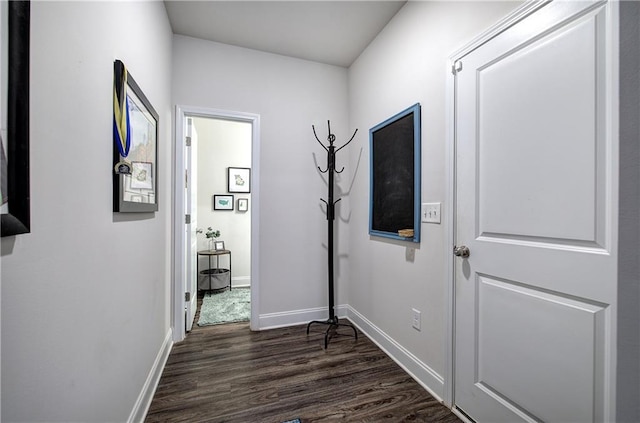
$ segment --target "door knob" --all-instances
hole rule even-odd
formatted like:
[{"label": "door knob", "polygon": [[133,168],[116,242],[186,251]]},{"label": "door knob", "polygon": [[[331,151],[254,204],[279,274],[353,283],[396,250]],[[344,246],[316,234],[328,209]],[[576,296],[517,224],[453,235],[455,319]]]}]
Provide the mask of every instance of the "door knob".
[{"label": "door knob", "polygon": [[470,256],[470,252],[469,248],[463,245],[459,247],[455,246],[454,246],[453,250],[453,254],[458,257],[467,258]]}]

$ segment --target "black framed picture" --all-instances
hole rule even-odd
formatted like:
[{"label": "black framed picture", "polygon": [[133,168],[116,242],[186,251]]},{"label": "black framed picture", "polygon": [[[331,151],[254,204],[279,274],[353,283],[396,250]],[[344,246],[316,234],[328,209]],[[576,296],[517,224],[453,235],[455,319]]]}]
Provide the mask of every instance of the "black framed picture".
[{"label": "black framed picture", "polygon": [[[30,30],[30,1],[1,1],[0,6],[0,56],[2,60],[0,68],[0,79],[3,85],[0,91],[2,95],[0,106],[0,135],[2,139],[1,164],[1,187],[2,203],[0,211],[1,219],[1,236],[9,236],[30,232],[30,207],[29,108]],[[7,47],[6,55],[2,50]]]},{"label": "black framed picture", "polygon": [[228,167],[228,193],[250,193],[250,188],[251,168]]},{"label": "black framed picture", "polygon": [[[125,80],[123,97],[121,93],[114,93],[114,164],[113,189],[113,212],[154,212],[158,210],[158,194],[157,190],[158,172],[158,132],[159,118],[157,113],[131,74],[126,69],[121,61],[114,61],[114,92],[119,81]],[[121,131],[118,131],[117,122],[122,119]],[[117,110],[126,111],[126,115],[122,114],[117,116]],[[116,104],[121,96],[122,105]]]},{"label": "black framed picture", "polygon": [[213,210],[225,210],[230,211],[234,210],[234,195],[213,195]]}]

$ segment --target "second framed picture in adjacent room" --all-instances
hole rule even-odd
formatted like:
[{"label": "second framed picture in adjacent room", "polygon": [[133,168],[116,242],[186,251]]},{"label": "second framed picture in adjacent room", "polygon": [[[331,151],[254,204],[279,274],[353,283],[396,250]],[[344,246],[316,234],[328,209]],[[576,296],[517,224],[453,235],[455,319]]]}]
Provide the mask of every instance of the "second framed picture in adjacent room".
[{"label": "second framed picture in adjacent room", "polygon": [[244,212],[248,211],[248,198],[241,198],[237,200],[237,210],[240,212]]},{"label": "second framed picture in adjacent room", "polygon": [[250,193],[250,186],[251,168],[228,167],[228,193]]},{"label": "second framed picture in adjacent room", "polygon": [[234,195],[213,195],[213,210],[234,210]]}]

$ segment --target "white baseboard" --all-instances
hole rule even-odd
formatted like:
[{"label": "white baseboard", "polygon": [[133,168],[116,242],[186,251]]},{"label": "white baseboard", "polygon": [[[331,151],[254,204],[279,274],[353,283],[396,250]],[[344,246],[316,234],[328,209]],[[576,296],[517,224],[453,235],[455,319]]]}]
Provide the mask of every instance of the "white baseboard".
[{"label": "white baseboard", "polygon": [[251,277],[249,276],[240,276],[238,277],[232,277],[231,284],[233,289],[234,288],[247,288],[251,286]]},{"label": "white baseboard", "polygon": [[[259,316],[259,330],[275,329],[281,327],[293,326],[302,324],[306,324],[314,320],[325,320],[329,317],[327,307],[320,307],[318,308],[306,309],[283,312],[263,314]],[[335,308],[337,315],[341,311],[339,306]]]},{"label": "white baseboard", "polygon": [[346,317],[377,345],[427,391],[436,399],[443,404],[444,390],[444,378],[403,347],[350,306],[346,306],[341,306],[346,312]]},{"label": "white baseboard", "polygon": [[129,423],[143,423],[150,406],[169,355],[173,345],[172,335],[172,329],[170,328],[157,355],[153,365],[131,413],[127,421]]}]

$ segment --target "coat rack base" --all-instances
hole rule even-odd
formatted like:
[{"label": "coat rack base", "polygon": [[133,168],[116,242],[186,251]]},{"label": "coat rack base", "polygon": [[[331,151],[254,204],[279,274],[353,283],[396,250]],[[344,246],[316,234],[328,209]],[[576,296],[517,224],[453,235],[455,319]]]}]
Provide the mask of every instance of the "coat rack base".
[{"label": "coat rack base", "polygon": [[337,317],[333,317],[323,321],[312,321],[308,323],[306,332],[308,336],[312,324],[319,324],[328,325],[327,329],[325,333],[324,344],[324,348],[327,349],[328,343],[332,337],[336,334],[339,327],[349,327],[353,329],[354,335],[355,340],[357,340],[357,333],[356,328],[352,325],[348,323],[341,323]]}]

